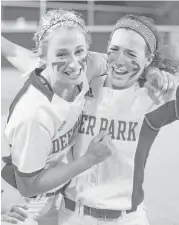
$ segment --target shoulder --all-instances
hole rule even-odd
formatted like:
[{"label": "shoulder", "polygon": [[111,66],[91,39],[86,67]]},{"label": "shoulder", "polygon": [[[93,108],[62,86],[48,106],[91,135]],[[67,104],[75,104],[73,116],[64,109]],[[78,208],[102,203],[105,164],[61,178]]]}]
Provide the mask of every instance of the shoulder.
[{"label": "shoulder", "polygon": [[48,130],[53,134],[53,126],[54,128],[53,118],[51,115],[51,104],[47,97],[42,93],[36,89],[33,85],[29,85],[27,90],[23,93],[23,91],[19,94],[16,96],[9,109],[9,114],[7,120],[6,130],[5,131],[6,135],[8,134],[12,134],[12,132],[16,129],[32,129],[37,128],[40,126]]}]

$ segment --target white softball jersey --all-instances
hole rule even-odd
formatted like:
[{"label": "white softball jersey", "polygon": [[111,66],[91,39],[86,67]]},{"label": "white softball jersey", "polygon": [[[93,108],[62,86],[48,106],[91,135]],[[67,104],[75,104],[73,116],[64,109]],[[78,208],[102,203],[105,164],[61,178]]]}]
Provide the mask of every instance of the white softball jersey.
[{"label": "white softball jersey", "polygon": [[92,81],[90,90],[91,94],[86,102],[80,125],[78,129],[79,134],[74,149],[74,153],[75,157],[79,157],[85,153],[92,139],[102,130],[108,130],[111,136],[114,149],[112,155],[106,160],[95,166],[73,179],[67,188],[65,194],[71,199],[79,202],[90,207],[105,209],[128,210],[137,206],[143,201],[144,195],[142,187],[144,176],[144,170],[149,151],[161,127],[179,119],[179,87],[169,101],[161,101],[159,105],[155,104],[148,95],[146,88],[142,87],[137,84],[127,89],[121,90],[115,90],[104,86],[106,76],[102,76]]},{"label": "white softball jersey", "polygon": [[[9,114],[5,134],[10,146],[10,152],[13,166],[16,167],[18,173],[27,176],[31,176],[36,174],[43,169],[51,166],[58,161],[62,161],[67,164],[66,155],[72,144],[72,137],[79,124],[82,112],[85,102],[84,96],[89,89],[87,78],[85,76],[80,93],[78,94],[73,102],[68,102],[56,95],[52,90],[42,83],[39,77],[41,69],[36,69],[31,75],[15,98],[10,107]],[[54,190],[49,191],[53,192]]]}]

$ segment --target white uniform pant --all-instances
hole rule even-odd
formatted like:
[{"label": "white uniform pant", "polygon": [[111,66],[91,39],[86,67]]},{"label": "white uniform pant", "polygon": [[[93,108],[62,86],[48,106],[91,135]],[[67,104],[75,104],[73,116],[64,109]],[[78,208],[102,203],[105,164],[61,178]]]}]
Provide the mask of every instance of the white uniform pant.
[{"label": "white uniform pant", "polygon": [[74,212],[69,210],[65,208],[64,200],[62,200],[58,215],[58,225],[149,225],[149,221],[148,221],[145,208],[143,204],[139,205],[136,211],[126,214],[125,213],[120,217],[117,219],[111,219],[113,220],[105,219],[98,219],[91,216],[85,215],[83,215],[83,207],[76,207],[76,211]]}]

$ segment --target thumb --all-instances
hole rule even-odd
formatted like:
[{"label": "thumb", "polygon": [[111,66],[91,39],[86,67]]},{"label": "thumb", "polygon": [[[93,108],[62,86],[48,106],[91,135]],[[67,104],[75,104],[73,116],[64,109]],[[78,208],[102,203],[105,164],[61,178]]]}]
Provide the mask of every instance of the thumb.
[{"label": "thumb", "polygon": [[94,141],[98,142],[102,140],[104,137],[108,135],[108,131],[106,130],[104,130],[100,132],[94,139]]}]

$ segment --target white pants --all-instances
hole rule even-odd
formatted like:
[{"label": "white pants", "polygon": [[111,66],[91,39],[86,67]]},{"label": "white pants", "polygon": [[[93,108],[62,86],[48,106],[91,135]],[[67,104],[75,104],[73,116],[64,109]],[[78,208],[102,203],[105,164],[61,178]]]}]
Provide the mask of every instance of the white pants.
[{"label": "white pants", "polygon": [[61,205],[59,210],[58,219],[58,225],[149,225],[149,223],[147,217],[145,208],[142,203],[135,212],[130,212],[132,213],[125,214],[117,219],[110,220],[108,219],[98,219],[91,216],[85,215],[84,216],[82,210],[81,210],[77,207],[76,211],[74,212],[71,211],[65,208],[64,200],[62,200]]}]

